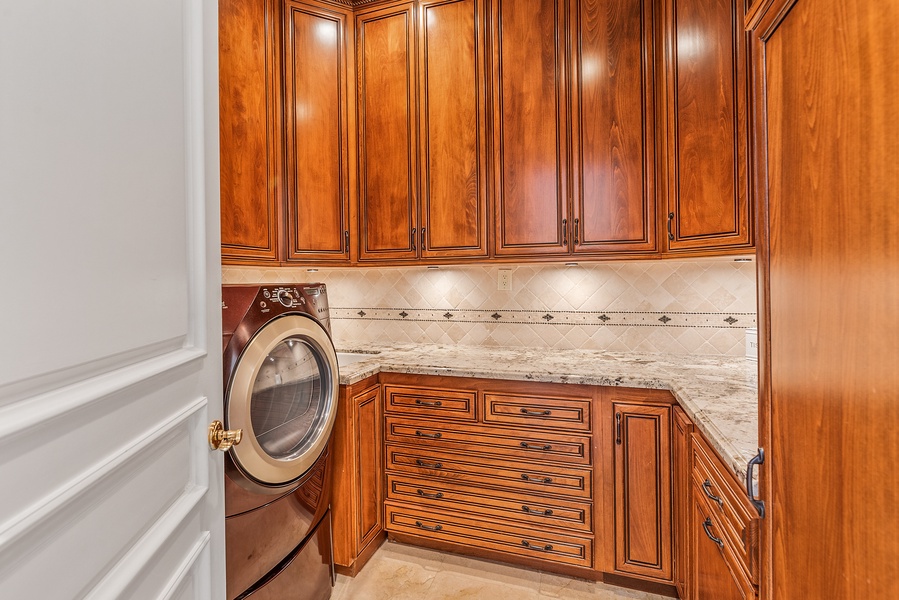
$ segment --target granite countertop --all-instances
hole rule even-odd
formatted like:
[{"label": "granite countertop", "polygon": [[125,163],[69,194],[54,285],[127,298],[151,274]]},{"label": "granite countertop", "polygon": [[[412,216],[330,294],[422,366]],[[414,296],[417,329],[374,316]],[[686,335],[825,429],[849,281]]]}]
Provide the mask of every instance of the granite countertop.
[{"label": "granite countertop", "polygon": [[740,357],[696,356],[525,348],[433,345],[425,344],[359,344],[341,346],[337,351],[367,354],[371,357],[340,368],[340,384],[353,384],[379,372],[391,372],[430,375],[441,375],[670,390],[694,423],[741,482],[745,479],[747,463],[757,453],[758,439],[757,364]]}]

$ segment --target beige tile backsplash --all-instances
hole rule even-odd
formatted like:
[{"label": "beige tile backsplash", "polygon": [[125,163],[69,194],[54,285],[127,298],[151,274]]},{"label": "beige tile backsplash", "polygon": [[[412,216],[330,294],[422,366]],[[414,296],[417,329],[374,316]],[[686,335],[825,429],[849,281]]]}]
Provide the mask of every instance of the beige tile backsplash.
[{"label": "beige tile backsplash", "polygon": [[[223,284],[322,282],[328,286],[335,345],[363,342],[412,342],[471,345],[512,346],[727,355],[742,355],[745,351],[745,328],[756,326],[756,263],[700,259],[685,261],[650,261],[572,265],[512,265],[370,268],[319,268],[316,273],[303,268],[264,269],[248,267],[223,267]],[[510,291],[497,291],[498,270],[512,268],[512,285]]]}]

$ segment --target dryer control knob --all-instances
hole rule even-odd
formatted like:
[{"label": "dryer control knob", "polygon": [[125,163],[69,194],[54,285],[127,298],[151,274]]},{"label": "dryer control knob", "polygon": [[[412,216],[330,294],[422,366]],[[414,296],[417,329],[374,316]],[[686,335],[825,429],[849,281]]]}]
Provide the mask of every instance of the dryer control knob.
[{"label": "dryer control knob", "polygon": [[280,303],[285,307],[289,307],[293,306],[294,302],[294,298],[289,290],[282,290],[278,292],[277,298]]}]

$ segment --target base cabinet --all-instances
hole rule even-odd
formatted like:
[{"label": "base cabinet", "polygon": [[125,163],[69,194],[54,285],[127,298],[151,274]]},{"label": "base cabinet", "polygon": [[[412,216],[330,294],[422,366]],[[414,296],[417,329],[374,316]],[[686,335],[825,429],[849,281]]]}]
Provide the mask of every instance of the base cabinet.
[{"label": "base cabinet", "polygon": [[336,570],[354,576],[370,557],[384,539],[383,514],[384,491],[383,436],[381,389],[376,376],[350,386],[341,386],[338,411],[333,436],[334,453],[332,507],[334,522],[334,559]]},{"label": "base cabinet", "polygon": [[741,576],[733,564],[736,560],[732,557],[730,548],[723,539],[724,533],[720,523],[714,518],[698,488],[694,493],[691,537],[694,557],[690,596],[694,600],[754,600],[756,596],[754,589],[745,577]]},{"label": "base cabinet", "polygon": [[678,405],[672,409],[672,449],[673,525],[672,530],[674,545],[674,581],[680,600],[691,600],[690,589],[687,584],[692,566],[692,554],[689,537],[691,518],[690,518],[692,491],[691,484],[691,438],[694,427],[688,416]]}]

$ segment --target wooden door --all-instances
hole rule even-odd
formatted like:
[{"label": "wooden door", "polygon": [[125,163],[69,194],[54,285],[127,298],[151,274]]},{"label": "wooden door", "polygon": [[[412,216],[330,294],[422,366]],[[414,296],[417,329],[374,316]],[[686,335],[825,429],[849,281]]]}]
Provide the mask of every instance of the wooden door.
[{"label": "wooden door", "polygon": [[667,582],[672,582],[671,543],[671,449],[670,406],[613,401],[611,406],[613,418],[614,480],[614,572]]},{"label": "wooden door", "polygon": [[418,207],[417,203],[418,167],[416,132],[416,89],[414,64],[415,24],[413,3],[399,5],[356,13],[359,144],[360,148],[359,211],[360,242],[359,259],[413,259],[418,257]]},{"label": "wooden door", "polygon": [[575,253],[654,251],[656,247],[654,120],[653,3],[649,1],[619,0],[610,1],[572,0],[569,29],[571,33],[572,171],[571,193],[573,200],[572,246]]},{"label": "wooden door", "polygon": [[767,510],[763,526],[762,590],[764,598],[899,598],[899,515],[899,482],[894,469],[899,460],[899,322],[894,317],[899,309],[899,174],[896,159],[899,154],[899,48],[895,42],[899,5],[895,2],[796,1],[776,1],[754,26],[758,42],[754,49],[759,153],[760,230],[767,233],[760,245],[760,357],[761,438],[767,457],[761,469],[761,491]]},{"label": "wooden door", "polygon": [[352,11],[308,3],[288,2],[285,6],[284,28],[285,120],[287,159],[286,180],[287,219],[285,225],[287,240],[287,259],[296,261],[321,260],[332,262],[348,262],[350,237],[349,225],[346,49],[347,39],[347,21],[351,19]]},{"label": "wooden door", "polygon": [[275,0],[219,0],[219,95],[220,174],[221,250],[223,261],[228,264],[277,264],[281,257],[282,187],[283,156],[282,151],[282,116],[280,69],[280,3]]},{"label": "wooden door", "polygon": [[419,4],[419,104],[420,108],[421,210],[420,244],[422,257],[487,256],[487,153],[485,45],[485,0],[425,0]]},{"label": "wooden door", "polygon": [[561,0],[495,0],[491,6],[490,22],[492,43],[495,229],[494,251],[497,256],[569,253],[568,167],[567,135],[568,123],[566,90],[565,27],[565,3]]},{"label": "wooden door", "polygon": [[693,564],[692,549],[689,537],[693,527],[691,516],[692,496],[692,457],[691,442],[693,424],[684,411],[678,406],[672,408],[673,424],[672,456],[673,524],[672,528],[674,545],[674,582],[681,600],[692,600],[691,590],[688,584],[691,578],[691,569]]},{"label": "wooden door", "polygon": [[[217,11],[215,2],[171,0],[137,3],[102,1],[89,3],[5,3],[0,28],[2,44],[0,110],[0,266],[4,290],[0,302],[4,319],[0,369],[0,593],[4,599],[123,598],[219,599],[225,597],[223,454],[209,450],[208,423],[222,414],[219,216],[218,76]],[[8,60],[7,48],[15,48],[16,60]]]},{"label": "wooden door", "polygon": [[668,231],[664,234],[668,251],[682,251],[750,247],[752,243],[752,223],[748,193],[747,162],[746,75],[746,35],[743,31],[745,0],[663,0],[665,64],[665,81],[667,88],[667,156],[662,174],[668,185],[667,213],[663,222]]},{"label": "wooden door", "polygon": [[383,410],[380,387],[370,379],[342,389],[333,439],[334,455],[334,492],[332,501],[334,526],[334,560],[339,570],[354,576],[379,545],[375,542],[383,536],[384,462]]}]

